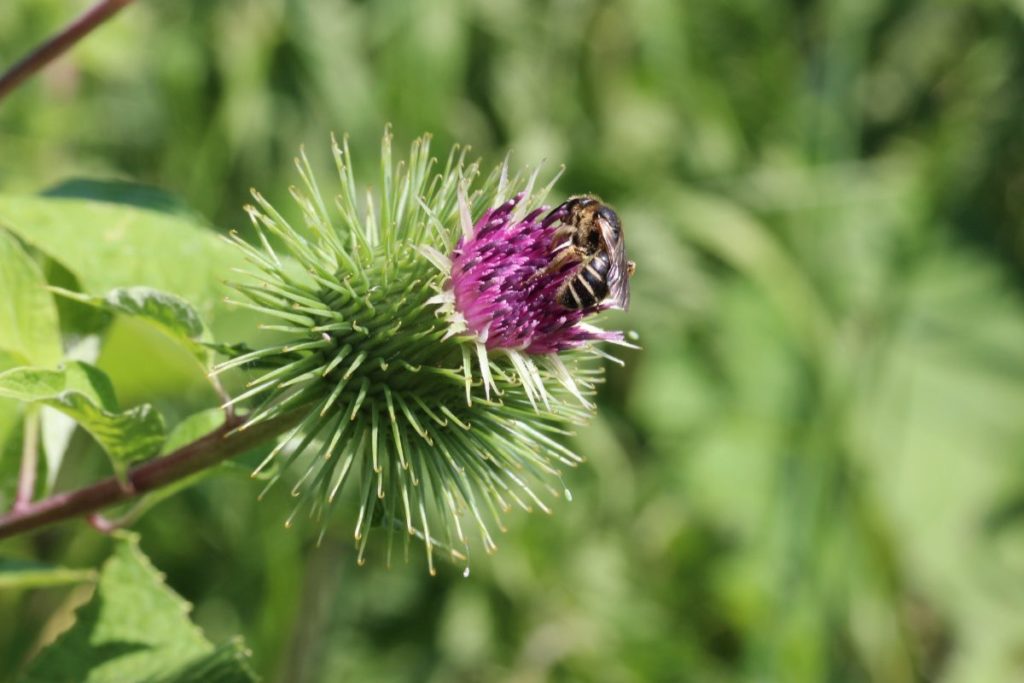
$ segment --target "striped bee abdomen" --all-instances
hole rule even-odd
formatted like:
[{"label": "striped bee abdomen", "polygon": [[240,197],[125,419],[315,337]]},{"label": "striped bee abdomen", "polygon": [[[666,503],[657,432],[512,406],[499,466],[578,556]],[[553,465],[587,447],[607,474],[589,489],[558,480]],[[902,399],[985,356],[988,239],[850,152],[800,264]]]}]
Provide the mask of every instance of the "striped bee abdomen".
[{"label": "striped bee abdomen", "polygon": [[597,252],[593,257],[581,265],[575,274],[567,279],[558,292],[558,302],[563,306],[570,309],[584,309],[597,305],[607,297],[609,288],[607,278],[610,267],[610,260],[607,252],[602,250]]}]

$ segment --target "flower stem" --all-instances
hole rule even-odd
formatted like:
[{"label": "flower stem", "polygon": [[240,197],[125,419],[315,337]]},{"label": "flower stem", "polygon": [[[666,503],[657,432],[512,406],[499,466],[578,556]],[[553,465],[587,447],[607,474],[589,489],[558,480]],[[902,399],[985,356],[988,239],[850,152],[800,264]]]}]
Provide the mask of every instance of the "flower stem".
[{"label": "flower stem", "polygon": [[132,0],[100,0],[58,33],[40,45],[0,77],[0,101],[20,84],[20,83],[67,50],[77,42],[124,7],[132,2]]},{"label": "flower stem", "polygon": [[30,407],[25,416],[21,458],[18,482],[12,510],[16,512],[24,509],[30,505],[34,494],[38,461],[39,411]]},{"label": "flower stem", "polygon": [[274,419],[244,428],[244,420],[233,418],[217,429],[167,455],[150,460],[130,469],[127,475],[127,486],[114,476],[80,489],[59,493],[35,502],[29,502],[0,517],[0,539],[41,528],[65,520],[93,513],[103,508],[135,498],[196,473],[241,453],[295,426],[308,412],[308,407],[302,407]]}]

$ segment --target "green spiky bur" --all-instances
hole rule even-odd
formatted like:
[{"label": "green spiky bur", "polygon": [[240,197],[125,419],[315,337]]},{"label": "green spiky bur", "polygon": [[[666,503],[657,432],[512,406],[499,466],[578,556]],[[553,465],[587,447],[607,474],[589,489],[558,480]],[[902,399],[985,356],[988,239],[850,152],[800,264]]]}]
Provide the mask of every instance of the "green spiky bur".
[{"label": "green spiky bur", "polygon": [[[296,164],[303,184],[290,192],[302,211],[304,230],[292,226],[258,193],[248,211],[259,238],[260,248],[231,235],[253,267],[235,287],[247,300],[234,302],[274,319],[263,327],[288,335],[288,342],[241,354],[218,365],[216,373],[235,367],[258,368],[258,373],[231,403],[251,404],[247,427],[303,406],[305,417],[271,452],[256,471],[268,471],[270,487],[289,469],[299,473],[292,492],[300,499],[287,524],[304,510],[323,525],[344,490],[356,499],[355,535],[358,563],[363,564],[371,528],[380,527],[386,535],[389,563],[395,535],[422,539],[432,574],[435,548],[467,564],[473,526],[488,553],[496,548],[490,526],[503,530],[502,515],[514,507],[550,511],[545,499],[568,493],[560,481],[560,468],[577,464],[581,459],[560,442],[570,424],[586,422],[593,408],[587,398],[602,375],[596,363],[586,362],[602,352],[589,347],[539,358],[511,349],[490,351],[440,304],[448,278],[443,265],[469,220],[521,193],[520,216],[540,205],[550,186],[534,191],[537,175],[509,177],[506,163],[482,178],[478,162],[466,163],[466,149],[454,148],[439,172],[425,136],[412,144],[408,162],[392,163],[390,134],[382,143],[380,198],[368,193],[361,204],[346,142],[331,141],[341,187],[335,196],[321,192],[303,152]],[[274,248],[271,238],[287,252],[287,259]]]}]

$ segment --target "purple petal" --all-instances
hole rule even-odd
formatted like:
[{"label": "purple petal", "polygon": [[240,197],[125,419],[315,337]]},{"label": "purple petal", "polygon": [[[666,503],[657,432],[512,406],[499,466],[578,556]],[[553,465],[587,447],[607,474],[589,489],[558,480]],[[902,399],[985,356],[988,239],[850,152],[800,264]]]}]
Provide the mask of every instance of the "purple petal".
[{"label": "purple petal", "polygon": [[547,206],[534,210],[517,223],[510,223],[513,211],[522,199],[520,195],[485,213],[477,220],[470,240],[460,239],[452,253],[452,268],[449,286],[454,293],[456,309],[463,315],[470,330],[481,338],[486,334],[487,349],[520,349],[532,354],[545,354],[576,348],[593,340],[622,340],[620,332],[602,332],[580,324],[584,317],[600,310],[600,306],[584,311],[568,309],[559,304],[556,295],[562,284],[575,274],[578,263],[568,263],[557,272],[545,272],[553,257],[555,226],[564,216],[557,210],[548,212]]}]

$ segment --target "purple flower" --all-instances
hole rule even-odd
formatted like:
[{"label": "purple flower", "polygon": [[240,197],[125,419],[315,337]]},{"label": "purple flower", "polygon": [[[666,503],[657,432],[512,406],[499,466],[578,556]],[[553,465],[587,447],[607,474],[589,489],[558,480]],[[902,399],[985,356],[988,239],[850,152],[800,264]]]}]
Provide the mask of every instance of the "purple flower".
[{"label": "purple flower", "polygon": [[[596,348],[593,342],[604,341],[634,348],[619,331],[606,331],[584,322],[586,317],[609,308],[604,303],[584,310],[567,309],[558,302],[557,291],[578,272],[579,262],[568,258],[554,269],[550,267],[565,245],[555,242],[564,211],[539,205],[540,197],[531,194],[536,172],[524,191],[484,211],[474,224],[471,214],[471,201],[462,187],[458,192],[458,221],[462,233],[449,257],[428,244],[416,247],[446,278],[431,303],[438,305],[437,313],[448,321],[447,337],[458,336],[472,342],[486,397],[501,393],[495,372],[505,379],[518,378],[533,406],[550,403],[547,378],[556,380],[587,408],[592,407],[561,357],[561,352],[582,349],[622,364],[620,360]],[[469,378],[469,350],[464,348],[464,368]],[[467,382],[467,403],[473,402]],[[499,361],[505,355],[512,366]]]},{"label": "purple flower", "polygon": [[582,322],[586,316],[604,309],[602,305],[585,310],[567,309],[558,303],[556,293],[566,280],[573,277],[579,263],[571,259],[554,271],[547,270],[558,245],[553,244],[560,213],[543,206],[519,217],[516,210],[524,198],[519,195],[486,212],[476,221],[469,236],[461,237],[452,254],[449,286],[454,296],[454,308],[461,316],[467,329],[489,350],[504,349],[523,351],[528,354],[549,354],[576,348],[594,340],[623,341],[622,333],[603,331]]}]

